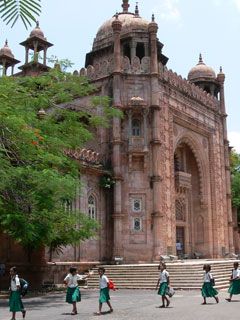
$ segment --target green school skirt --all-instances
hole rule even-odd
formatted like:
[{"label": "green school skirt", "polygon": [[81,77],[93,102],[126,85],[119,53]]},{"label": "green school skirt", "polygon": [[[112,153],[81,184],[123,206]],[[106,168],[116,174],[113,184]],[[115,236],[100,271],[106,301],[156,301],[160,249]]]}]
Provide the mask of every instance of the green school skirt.
[{"label": "green school skirt", "polygon": [[207,297],[215,297],[218,293],[218,291],[214,288],[213,287],[211,283],[209,282],[204,282],[201,290],[202,296],[206,298]]},{"label": "green school skirt", "polygon": [[100,289],[100,291],[99,302],[102,303],[106,302],[110,300],[109,292],[109,288],[107,286],[106,288]]},{"label": "green school skirt", "polygon": [[23,311],[24,309],[24,308],[21,298],[20,293],[17,289],[17,291],[11,291],[9,301],[10,312],[14,312]]},{"label": "green school skirt", "polygon": [[168,286],[167,282],[162,282],[164,283],[161,283],[158,291],[158,295],[165,296],[167,291]]},{"label": "green school skirt", "polygon": [[66,302],[70,304],[74,303],[72,302],[77,302],[81,301],[81,294],[79,288],[77,287],[72,288],[68,287],[67,289],[66,298]]},{"label": "green school skirt", "polygon": [[232,281],[228,290],[229,293],[235,295],[240,294],[240,279],[236,279],[238,280],[234,280]]}]

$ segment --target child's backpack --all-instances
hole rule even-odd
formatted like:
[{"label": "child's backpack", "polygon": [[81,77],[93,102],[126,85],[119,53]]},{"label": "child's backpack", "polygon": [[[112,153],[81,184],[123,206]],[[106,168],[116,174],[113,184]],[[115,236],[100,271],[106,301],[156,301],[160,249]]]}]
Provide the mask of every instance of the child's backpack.
[{"label": "child's backpack", "polygon": [[25,279],[21,278],[19,279],[20,283],[20,292],[21,296],[25,296],[27,293],[29,288],[29,284]]},{"label": "child's backpack", "polygon": [[111,290],[115,290],[116,289],[115,286],[114,282],[111,280],[109,280],[108,284],[108,288]]}]

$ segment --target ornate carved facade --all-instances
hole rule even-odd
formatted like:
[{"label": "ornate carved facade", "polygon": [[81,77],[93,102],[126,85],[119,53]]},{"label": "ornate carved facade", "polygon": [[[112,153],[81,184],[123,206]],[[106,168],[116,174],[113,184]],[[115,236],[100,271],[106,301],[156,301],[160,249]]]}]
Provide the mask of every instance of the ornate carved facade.
[{"label": "ornate carved facade", "polygon": [[[224,75],[221,69],[217,77],[213,69],[204,64],[200,55],[199,62],[189,73],[187,80],[166,68],[168,59],[162,53],[163,44],[157,38],[158,26],[153,17],[150,23],[139,16],[139,11],[137,5],[134,14],[128,11],[128,1],[123,1],[121,12],[105,22],[98,31],[91,52],[86,55],[86,67],[73,73],[77,76],[86,76],[98,89],[101,95],[111,96],[115,108],[122,110],[124,117],[113,119],[111,128],[97,131],[97,141],[93,141],[83,150],[79,150],[68,155],[78,159],[83,164],[81,177],[82,187],[74,205],[93,218],[99,220],[102,226],[98,236],[73,248],[68,248],[59,256],[55,255],[53,259],[87,261],[110,261],[116,256],[122,256],[125,262],[153,261],[165,254],[176,254],[176,240],[181,240],[185,253],[192,257],[195,252],[200,252],[205,257],[217,258],[234,251],[238,240],[234,237],[234,224],[231,206],[229,159],[229,147],[227,138],[224,96]],[[115,183],[112,188],[104,188],[98,183],[108,169],[112,170]],[[73,103],[76,109],[86,105],[86,101],[77,100]]]}]

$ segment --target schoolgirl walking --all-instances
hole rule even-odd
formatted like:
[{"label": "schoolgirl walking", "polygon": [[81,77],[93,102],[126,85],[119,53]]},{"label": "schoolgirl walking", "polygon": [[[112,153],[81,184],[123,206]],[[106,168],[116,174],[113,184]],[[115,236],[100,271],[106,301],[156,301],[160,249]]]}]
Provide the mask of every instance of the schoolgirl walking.
[{"label": "schoolgirl walking", "polygon": [[230,280],[230,285],[228,290],[229,296],[229,298],[225,299],[229,302],[231,302],[233,294],[234,295],[240,294],[240,275],[239,264],[238,262],[234,262],[233,267],[235,268],[232,271],[231,277]]},{"label": "schoolgirl walking", "polygon": [[107,303],[107,304],[109,307],[109,312],[113,312],[113,309],[110,302],[109,287],[108,288],[109,280],[105,274],[105,268],[101,267],[98,268],[99,280],[100,293],[99,300],[99,311],[94,314],[97,315],[101,315],[102,313],[102,307],[103,303]]},{"label": "schoolgirl walking", "polygon": [[65,278],[64,280],[64,284],[67,286],[66,301],[67,303],[72,304],[72,310],[71,315],[75,315],[78,313],[77,310],[77,302],[81,301],[81,294],[80,290],[78,286],[78,282],[79,280],[83,280],[89,277],[89,275],[84,276],[77,273],[77,268],[75,267],[70,267],[69,272]]},{"label": "schoolgirl walking", "polygon": [[20,280],[17,274],[17,269],[16,267],[12,267],[10,270],[10,275],[11,279],[10,286],[10,295],[9,302],[10,312],[12,312],[12,316],[11,320],[15,320],[16,318],[16,312],[22,312],[22,316],[24,319],[26,315],[26,311],[22,302],[21,295],[21,293]]},{"label": "schoolgirl walking", "polygon": [[[160,282],[160,288],[159,286],[158,294],[162,296],[162,305],[159,307],[162,308],[169,307],[170,301],[166,296],[169,289],[169,274],[167,270],[166,269],[166,265],[165,263],[161,263],[159,266],[160,272],[159,278],[156,287],[157,290]],[[166,301],[166,305],[165,303]]]},{"label": "schoolgirl walking", "polygon": [[207,264],[206,263],[203,267],[204,272],[205,270],[204,276],[204,280],[201,291],[203,299],[203,303],[201,304],[205,305],[206,303],[206,298],[211,297],[213,297],[216,301],[216,303],[219,303],[219,298],[217,297],[218,293],[218,291],[213,287],[214,285],[214,280],[213,276],[210,272],[211,270],[211,266]]}]

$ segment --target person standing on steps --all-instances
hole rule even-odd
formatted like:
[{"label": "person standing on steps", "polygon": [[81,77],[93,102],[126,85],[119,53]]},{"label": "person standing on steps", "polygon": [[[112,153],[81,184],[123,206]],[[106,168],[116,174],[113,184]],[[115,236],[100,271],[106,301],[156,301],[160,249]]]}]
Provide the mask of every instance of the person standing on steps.
[{"label": "person standing on steps", "polygon": [[10,270],[10,275],[11,279],[10,286],[10,295],[9,302],[10,312],[12,312],[12,316],[11,320],[15,320],[16,318],[16,312],[22,312],[22,316],[24,319],[26,315],[26,311],[24,308],[21,297],[21,291],[20,280],[17,274],[17,269],[16,267],[12,267]]},{"label": "person standing on steps", "polygon": [[[167,293],[170,281],[169,280],[169,274],[167,270],[166,269],[166,265],[165,263],[161,263],[159,266],[160,270],[160,273],[158,281],[156,286],[156,290],[158,289],[158,285],[159,287],[158,294],[162,296],[162,304],[160,307],[160,308],[164,308],[169,306],[170,302],[166,295]],[[160,287],[159,285],[160,282]],[[166,306],[165,304],[166,301]]]},{"label": "person standing on steps", "polygon": [[231,277],[230,280],[230,285],[228,291],[229,295],[230,294],[229,298],[225,299],[229,302],[231,302],[232,298],[232,295],[235,295],[240,294],[240,275],[239,264],[238,262],[234,262],[233,267],[235,268],[232,271]]},{"label": "person standing on steps", "polygon": [[213,297],[216,301],[216,303],[219,303],[219,298],[217,297],[218,293],[218,291],[213,287],[215,284],[213,276],[210,272],[211,271],[211,267],[209,264],[205,264],[203,267],[203,269],[205,272],[204,276],[204,280],[201,291],[203,299],[203,301],[202,305],[205,305],[206,303],[206,298],[209,297]]},{"label": "person standing on steps", "polygon": [[182,258],[183,254],[183,247],[181,242],[179,241],[181,240],[177,240],[176,245],[176,251],[178,258]]},{"label": "person standing on steps", "polygon": [[83,280],[89,277],[89,275],[84,276],[77,273],[77,268],[75,267],[70,267],[69,272],[65,278],[64,280],[64,284],[67,286],[66,301],[67,303],[72,304],[72,310],[71,315],[76,315],[77,313],[77,302],[81,301],[81,294],[78,286],[78,282],[79,280]]},{"label": "person standing on steps", "polygon": [[106,302],[110,309],[109,311],[110,313],[113,312],[113,309],[110,302],[109,290],[108,286],[109,282],[109,280],[105,274],[105,268],[101,267],[98,268],[99,280],[100,293],[99,300],[99,311],[93,314],[97,315],[101,315],[102,313],[102,304]]}]

